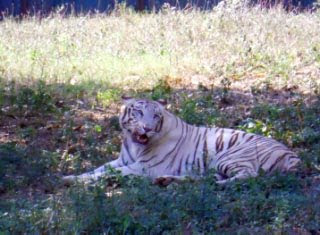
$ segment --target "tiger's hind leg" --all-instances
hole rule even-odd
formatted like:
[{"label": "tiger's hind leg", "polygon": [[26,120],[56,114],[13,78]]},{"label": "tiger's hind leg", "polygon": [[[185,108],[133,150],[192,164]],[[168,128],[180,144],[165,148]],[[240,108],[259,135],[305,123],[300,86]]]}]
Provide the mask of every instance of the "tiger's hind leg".
[{"label": "tiger's hind leg", "polygon": [[248,169],[243,169],[238,172],[233,176],[229,178],[225,179],[217,180],[216,183],[219,184],[223,184],[234,181],[238,179],[243,179],[251,177],[255,177],[259,175],[258,174],[256,171]]},{"label": "tiger's hind leg", "polygon": [[214,174],[214,175],[216,179],[216,181],[220,181],[224,180],[228,178],[226,175],[219,173],[218,173]]}]

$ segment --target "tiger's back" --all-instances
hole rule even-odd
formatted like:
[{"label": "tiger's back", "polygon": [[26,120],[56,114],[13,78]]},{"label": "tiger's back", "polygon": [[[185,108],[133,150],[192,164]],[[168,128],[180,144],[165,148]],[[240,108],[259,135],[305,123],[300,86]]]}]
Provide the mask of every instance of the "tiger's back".
[{"label": "tiger's back", "polygon": [[[295,170],[297,165],[300,161],[296,154],[280,143],[272,139],[257,135],[248,133],[242,131],[224,128],[209,128],[192,126],[186,123],[172,114],[168,113],[169,118],[172,119],[172,124],[170,129],[175,130],[175,135],[179,132],[178,138],[170,138],[170,133],[168,133],[168,140],[176,139],[176,145],[172,145],[170,152],[171,156],[166,155],[160,158],[165,160],[165,156],[169,161],[158,162],[158,168],[162,164],[168,171],[162,173],[168,175],[191,175],[198,174],[202,175],[212,168],[217,170],[217,178],[221,183],[239,178],[244,178],[252,176],[257,176],[259,171],[262,170],[268,173],[278,170],[283,172]],[[173,151],[175,147],[177,150]],[[155,167],[153,165],[148,167]]]}]

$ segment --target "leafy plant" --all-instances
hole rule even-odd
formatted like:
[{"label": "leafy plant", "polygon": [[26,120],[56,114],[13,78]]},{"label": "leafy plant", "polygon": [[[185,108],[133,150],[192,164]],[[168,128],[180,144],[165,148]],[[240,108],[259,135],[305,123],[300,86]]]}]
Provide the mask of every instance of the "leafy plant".
[{"label": "leafy plant", "polygon": [[232,84],[230,79],[226,77],[222,79],[220,83],[221,83],[222,87],[222,100],[223,102],[228,103],[228,95],[229,97],[230,88],[231,84]]},{"label": "leafy plant", "polygon": [[97,94],[96,98],[98,102],[98,103],[102,104],[103,107],[107,107],[108,106],[113,102],[118,101],[120,98],[120,90],[116,89],[109,89],[105,91],[99,91]]},{"label": "leafy plant", "polygon": [[271,125],[268,125],[259,120],[254,120],[250,118],[246,119],[246,121],[245,119],[239,127],[241,129],[247,132],[252,133],[263,135],[268,137],[272,137],[274,132]]},{"label": "leafy plant", "polygon": [[10,103],[14,105],[19,111],[28,110],[36,112],[36,111],[47,112],[52,112],[56,111],[56,107],[54,101],[54,100],[50,94],[49,95],[48,89],[44,82],[40,81],[39,81],[35,87],[27,87],[25,86],[18,89],[16,89],[12,85],[10,89],[10,93],[6,95],[10,98],[9,99]]},{"label": "leafy plant", "polygon": [[161,78],[153,88],[152,90],[151,97],[153,100],[166,99],[168,99],[169,98],[172,91],[171,87],[170,86],[166,80],[162,79]]},{"label": "leafy plant", "polygon": [[184,96],[183,100],[179,109],[178,110],[178,115],[185,121],[190,124],[201,125],[212,126],[210,125],[221,124],[223,121],[221,115],[214,105],[213,101],[211,96],[207,96],[200,98],[195,98]]}]

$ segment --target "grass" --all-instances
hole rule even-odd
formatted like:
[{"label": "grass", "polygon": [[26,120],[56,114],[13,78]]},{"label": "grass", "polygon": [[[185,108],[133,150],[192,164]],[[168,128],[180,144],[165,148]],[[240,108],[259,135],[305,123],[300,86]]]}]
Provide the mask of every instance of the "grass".
[{"label": "grass", "polygon": [[137,14],[129,10],[117,11],[108,16],[61,17],[57,15],[39,21],[35,18],[30,18],[18,23],[10,18],[1,22],[0,33],[0,77],[17,80],[24,83],[42,80],[52,83],[67,83],[76,84],[86,81],[102,82],[114,86],[126,88],[140,87],[151,88],[158,79],[167,76],[181,78],[187,84],[200,74],[208,78],[209,82],[215,84],[225,77],[241,82],[246,81],[252,85],[270,80],[279,88],[286,84],[297,84],[308,90],[318,73],[317,67],[320,62],[319,57],[320,48],[319,29],[320,18],[318,13],[312,14],[308,13],[300,14],[287,13],[278,8],[269,11],[256,9],[228,10],[222,8],[206,12],[193,11],[188,13],[167,10],[156,14]]},{"label": "grass", "polygon": [[[165,9],[157,14],[137,14],[128,9],[117,10],[106,16],[101,15],[61,17],[57,14],[45,19],[28,18],[19,22],[9,17],[0,23],[0,234],[78,233],[91,234],[187,234],[191,232],[195,234],[318,234],[320,229],[320,177],[320,82],[319,78],[320,54],[320,12],[294,14],[278,9],[263,10],[242,8],[237,10],[227,7],[204,12],[194,10],[186,12]],[[61,185],[60,176],[87,171],[115,158],[119,155],[121,141],[118,117],[122,94],[155,99],[168,99],[168,109],[189,123],[200,125],[236,128],[274,138],[296,151],[303,161],[297,174],[263,176],[221,186],[214,183],[213,171],[199,181],[176,184],[161,188],[144,178],[119,176],[89,185],[77,185],[67,188]]]}]

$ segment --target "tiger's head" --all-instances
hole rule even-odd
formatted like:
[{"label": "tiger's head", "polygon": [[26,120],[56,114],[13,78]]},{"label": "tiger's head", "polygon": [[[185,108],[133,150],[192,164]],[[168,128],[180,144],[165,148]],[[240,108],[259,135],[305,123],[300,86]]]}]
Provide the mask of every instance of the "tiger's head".
[{"label": "tiger's head", "polygon": [[123,98],[124,104],[121,108],[121,112],[119,120],[121,128],[132,137],[132,140],[136,143],[146,145],[152,140],[157,138],[163,127],[164,117],[163,113],[164,107],[160,102],[148,100],[141,99],[127,98]]}]

